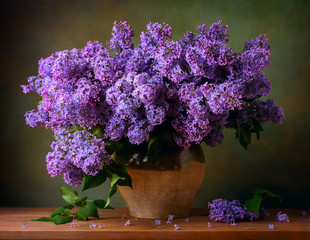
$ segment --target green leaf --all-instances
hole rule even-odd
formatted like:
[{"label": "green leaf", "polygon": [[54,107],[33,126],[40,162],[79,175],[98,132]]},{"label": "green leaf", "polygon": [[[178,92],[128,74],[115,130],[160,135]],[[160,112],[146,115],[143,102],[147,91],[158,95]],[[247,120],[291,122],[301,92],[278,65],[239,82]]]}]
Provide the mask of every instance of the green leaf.
[{"label": "green leaf", "polygon": [[241,135],[248,145],[249,144],[251,143],[251,132],[249,128],[249,125],[245,124],[242,124],[241,127],[242,127],[241,130]]},{"label": "green leaf", "polygon": [[83,207],[80,208],[79,213],[87,217],[94,217],[99,218],[98,214],[97,205],[96,207],[95,203],[91,202],[92,203],[89,203]]},{"label": "green leaf", "polygon": [[73,204],[77,201],[79,197],[78,198],[77,192],[73,190],[68,186],[62,186],[64,187],[60,187],[60,191],[63,198],[66,202]]},{"label": "green leaf", "polygon": [[61,207],[58,208],[51,213],[51,218],[56,215],[60,215],[69,216],[71,212],[70,213],[70,209]]},{"label": "green leaf", "polygon": [[105,208],[106,204],[106,201],[101,199],[98,199],[93,201],[97,208],[104,209],[114,209],[113,207],[109,205],[106,207]]},{"label": "green leaf", "polygon": [[[126,166],[123,164],[114,164],[110,166],[109,170],[110,172],[118,175],[119,176],[118,180],[116,180],[117,185],[122,186],[128,186],[132,188],[132,180],[129,174],[128,174]],[[113,179],[113,174],[112,177]]]},{"label": "green leaf", "polygon": [[252,118],[253,124],[253,130],[256,134],[257,140],[259,140],[260,136],[260,132],[264,130],[262,126],[258,120],[254,118]]},{"label": "green leaf", "polygon": [[52,222],[56,224],[57,225],[66,223],[71,222],[71,218],[68,216],[56,215],[51,218]]},{"label": "green leaf", "polygon": [[163,229],[167,227],[165,226],[158,226],[155,228],[159,229]]},{"label": "green leaf", "polygon": [[29,220],[32,221],[36,221],[47,222],[51,222],[52,221],[51,218],[41,217],[42,218],[34,219]]},{"label": "green leaf", "polygon": [[117,189],[117,186],[116,185],[112,185],[112,181],[111,183],[110,190],[108,196],[108,200],[107,198],[106,204],[104,208],[107,208],[109,205],[111,200],[110,200],[112,196],[116,193]]},{"label": "green leaf", "polygon": [[280,195],[274,193],[268,190],[261,188],[256,188],[254,189],[255,193],[260,194],[260,195],[265,194],[269,196],[277,198],[281,201],[281,199]]},{"label": "green leaf", "polygon": [[251,132],[248,124],[242,124],[236,128],[236,139],[238,139],[241,146],[245,148],[246,151],[247,149],[247,145],[251,143]]},{"label": "green leaf", "polygon": [[76,217],[80,220],[87,221],[88,219],[87,215],[86,215],[82,213],[79,212],[75,214],[75,218]]},{"label": "green leaf", "polygon": [[281,201],[281,197],[277,194],[273,193],[270,191],[265,189],[259,188],[255,188],[254,190],[254,194],[252,198],[253,199],[248,199],[245,203],[246,208],[250,211],[252,211],[258,214],[259,216],[259,210],[261,206],[261,204],[263,200],[263,195],[265,194],[268,196],[279,198],[280,202]]},{"label": "green leaf", "polygon": [[96,176],[88,175],[85,174],[83,186],[82,192],[88,189],[90,189],[98,186],[105,182],[107,178],[107,173],[105,171],[101,170],[100,170],[98,174]]},{"label": "green leaf", "polygon": [[103,132],[102,127],[99,125],[95,126],[89,131],[96,136],[98,138],[102,138]]},{"label": "green leaf", "polygon": [[150,152],[151,146],[160,138],[157,136],[154,137],[149,139],[148,144],[148,154]]},{"label": "green leaf", "polygon": [[259,215],[259,211],[263,197],[260,195],[256,193],[255,193],[252,199],[247,200],[245,203],[246,208],[250,211],[252,211]]},{"label": "green leaf", "polygon": [[85,206],[86,205],[87,197],[87,196],[84,197],[75,202],[75,205],[81,207]]}]

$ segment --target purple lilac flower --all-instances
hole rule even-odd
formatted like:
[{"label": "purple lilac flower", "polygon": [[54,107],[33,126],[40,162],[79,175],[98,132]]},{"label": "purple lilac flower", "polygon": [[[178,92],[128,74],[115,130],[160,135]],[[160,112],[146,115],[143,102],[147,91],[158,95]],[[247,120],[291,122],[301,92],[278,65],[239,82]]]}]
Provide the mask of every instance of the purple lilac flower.
[{"label": "purple lilac flower", "polygon": [[281,222],[290,222],[289,218],[286,213],[282,213],[280,212],[282,211],[278,212],[276,216],[278,221]]},{"label": "purple lilac flower", "polygon": [[92,228],[96,228],[96,224],[90,224],[89,227]]},{"label": "purple lilac flower", "polygon": [[[53,151],[47,154],[47,168],[51,176],[63,175],[67,183],[77,185],[81,183],[84,174],[96,175],[102,165],[111,162],[104,149],[105,142],[127,140],[132,144],[141,144],[148,141],[153,130],[164,123],[173,129],[173,138],[176,144],[184,148],[204,142],[211,147],[222,142],[224,128],[235,128],[241,124],[248,124],[252,131],[256,121],[263,125],[269,121],[280,125],[285,117],[282,108],[269,99],[265,101],[252,99],[258,96],[267,96],[271,89],[271,84],[262,71],[270,65],[270,47],[266,35],[260,35],[256,38],[245,42],[243,52],[234,54],[228,44],[228,26],[222,25],[222,21],[213,24],[209,29],[204,25],[197,27],[197,33],[187,31],[181,41],[172,41],[172,27],[165,23],[149,23],[146,30],[140,34],[140,42],[135,48],[132,42],[134,31],[126,21],[115,21],[112,30],[112,37],[105,47],[97,41],[89,41],[84,48],[56,52],[45,58],[39,60],[38,75],[29,77],[27,85],[21,85],[24,93],[36,92],[42,99],[36,109],[28,111],[25,115],[26,123],[32,127],[43,126],[53,130],[58,141],[52,144]],[[85,133],[98,126],[102,128],[102,140]],[[62,138],[57,132],[64,129],[68,131]],[[73,133],[77,126],[82,127],[85,131]],[[246,218],[255,219],[255,215],[246,215]]]},{"label": "purple lilac flower", "polygon": [[208,222],[208,228],[211,228],[212,227],[210,222]]},{"label": "purple lilac flower", "polygon": [[155,220],[155,225],[161,225],[161,220]]},{"label": "purple lilac flower", "polygon": [[168,221],[170,221],[170,222],[174,220],[174,215],[169,215],[168,217]]},{"label": "purple lilac flower", "polygon": [[116,49],[121,50],[129,48],[133,48],[133,44],[131,43],[131,39],[134,35],[134,33],[130,25],[125,21],[121,21],[119,22],[115,21],[112,30],[112,37],[110,41],[108,43],[110,47],[110,49]]},{"label": "purple lilac flower", "polygon": [[176,230],[180,230],[180,227],[176,224],[174,224],[174,229]]},{"label": "purple lilac flower", "polygon": [[210,219],[214,220],[215,221],[227,223],[235,223],[241,221],[255,221],[259,219],[260,218],[264,218],[265,217],[264,213],[267,212],[263,209],[260,209],[260,217],[254,212],[251,212],[246,209],[245,205],[241,204],[238,200],[229,201],[224,199],[215,199],[217,200],[213,200],[211,203],[207,203],[210,210]]},{"label": "purple lilac flower", "polygon": [[22,227],[22,228],[27,229],[28,228],[25,223],[24,223]]},{"label": "purple lilac flower", "polygon": [[80,185],[83,179],[85,173],[89,175],[96,175],[99,171],[102,164],[109,164],[111,160],[105,149],[105,144],[103,140],[97,138],[91,133],[84,131],[79,131],[73,134],[66,130],[62,129],[55,131],[55,136],[58,141],[53,142],[51,146],[53,150],[53,152],[48,153],[46,159],[48,172],[53,177],[63,173],[65,182],[71,185]]},{"label": "purple lilac flower", "polygon": [[129,219],[127,222],[126,220],[125,226],[130,226],[131,224]]},{"label": "purple lilac flower", "polygon": [[269,228],[270,230],[274,230],[274,225],[273,224],[269,224]]}]

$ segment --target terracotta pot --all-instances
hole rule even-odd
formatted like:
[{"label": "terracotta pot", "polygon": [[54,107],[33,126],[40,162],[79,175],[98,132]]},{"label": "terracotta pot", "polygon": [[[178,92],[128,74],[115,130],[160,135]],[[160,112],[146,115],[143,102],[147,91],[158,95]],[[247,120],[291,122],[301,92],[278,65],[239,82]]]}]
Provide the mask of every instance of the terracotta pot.
[{"label": "terracotta pot", "polygon": [[127,165],[128,172],[132,179],[132,184],[133,188],[128,187],[118,186],[121,194],[125,200],[130,212],[133,217],[144,218],[166,218],[170,213],[177,217],[188,216],[192,205],[195,199],[204,177],[205,167],[204,155],[200,145],[195,145],[187,149],[179,151],[173,154],[159,155],[155,159],[151,159],[151,161],[143,162],[139,164],[131,163]]}]

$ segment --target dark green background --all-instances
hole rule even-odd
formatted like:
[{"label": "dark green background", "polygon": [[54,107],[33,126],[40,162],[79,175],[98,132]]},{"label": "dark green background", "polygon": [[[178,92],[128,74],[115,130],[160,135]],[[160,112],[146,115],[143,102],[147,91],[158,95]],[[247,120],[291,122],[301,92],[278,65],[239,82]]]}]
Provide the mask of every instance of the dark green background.
[{"label": "dark green background", "polygon": [[[63,184],[62,177],[50,178],[45,168],[45,156],[50,149],[52,138],[50,131],[40,128],[33,129],[26,126],[23,115],[26,111],[34,108],[38,97],[34,95],[23,95],[19,85],[25,84],[28,76],[37,74],[37,63],[40,58],[49,56],[55,51],[83,47],[89,39],[104,42],[110,38],[113,20],[127,20],[136,31],[135,44],[141,31],[145,30],[145,25],[151,21],[166,22],[173,26],[173,39],[178,40],[186,30],[195,30],[198,25],[204,24],[208,26],[222,18],[224,25],[229,24],[230,44],[234,51],[242,51],[244,41],[255,37],[262,33],[266,33],[271,43],[272,65],[265,71],[273,86],[270,98],[283,107],[286,117],[282,126],[266,125],[260,141],[255,141],[246,152],[234,141],[234,131],[225,130],[225,139],[223,144],[214,148],[205,148],[206,162],[206,176],[194,207],[207,207],[207,202],[217,198],[237,199],[244,200],[253,188],[260,186],[279,193],[283,200],[281,204],[267,200],[267,206],[300,207],[310,207],[310,194],[309,125],[310,121],[309,72],[309,29],[310,1],[163,1],[42,1],[5,1],[1,0],[1,135],[0,206],[55,206],[64,204],[57,188]],[[90,199],[107,196],[107,188],[102,187],[95,190],[89,190]],[[119,194],[111,201],[115,207],[126,206]]]}]

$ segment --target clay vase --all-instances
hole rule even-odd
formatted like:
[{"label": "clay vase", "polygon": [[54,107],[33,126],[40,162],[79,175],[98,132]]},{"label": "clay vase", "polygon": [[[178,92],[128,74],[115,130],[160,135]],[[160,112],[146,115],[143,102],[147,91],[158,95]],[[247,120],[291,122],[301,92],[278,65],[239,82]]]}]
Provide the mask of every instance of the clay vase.
[{"label": "clay vase", "polygon": [[203,180],[205,171],[205,162],[203,150],[200,145],[194,145],[187,149],[180,150],[174,153],[166,154],[160,154],[150,161],[144,161],[138,164],[134,162],[127,164],[127,170],[132,179],[132,188],[125,186],[118,186],[119,190],[125,201],[129,209],[131,216],[141,218],[167,218],[171,213],[175,217],[182,217],[189,216],[190,209],[196,197]]}]

